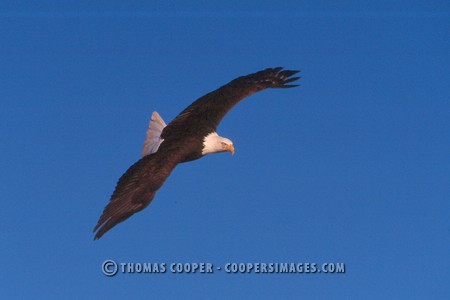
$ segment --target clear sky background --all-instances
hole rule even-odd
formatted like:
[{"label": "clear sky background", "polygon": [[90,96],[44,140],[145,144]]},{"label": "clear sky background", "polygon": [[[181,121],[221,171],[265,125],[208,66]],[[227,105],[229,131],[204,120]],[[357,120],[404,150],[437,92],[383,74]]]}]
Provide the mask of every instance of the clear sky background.
[{"label": "clear sky background", "polygon": [[[189,3],[175,0],[157,4],[144,1],[35,1],[26,5],[16,1],[0,2],[0,169],[2,208],[0,212],[0,287],[2,299],[24,298],[95,299],[129,298],[178,299],[232,299],[242,295],[247,299],[450,299],[450,6],[447,1],[285,1],[230,1]],[[302,70],[301,88],[263,91],[240,103],[223,121],[218,132],[234,141],[236,154],[217,154],[177,167],[148,208],[93,242],[92,230],[124,170],[139,159],[149,118],[155,109],[168,122],[197,98],[239,76],[276,66]],[[345,262],[346,274],[227,274],[222,270],[211,275],[121,274],[111,278],[103,275],[100,264],[108,258],[121,262],[210,262],[219,267],[228,262]]]}]

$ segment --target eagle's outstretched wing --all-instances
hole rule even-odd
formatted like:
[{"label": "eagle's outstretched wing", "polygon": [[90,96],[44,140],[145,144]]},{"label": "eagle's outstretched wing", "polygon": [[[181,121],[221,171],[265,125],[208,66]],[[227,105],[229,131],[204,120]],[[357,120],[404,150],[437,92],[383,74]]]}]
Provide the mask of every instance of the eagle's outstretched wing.
[{"label": "eagle's outstretched wing", "polygon": [[96,234],[94,239],[98,239],[103,236],[106,232],[119,223],[125,220],[135,213],[140,211],[149,205],[153,198],[156,192],[163,184],[173,169],[179,163],[179,158],[175,151],[168,150],[164,152],[151,154],[144,157],[131,166],[122,176],[119,180],[108,204],[105,208],[94,230]]},{"label": "eagle's outstretched wing", "polygon": [[185,132],[193,126],[187,128],[185,124],[195,124],[194,130],[201,128],[209,133],[215,131],[220,122],[227,113],[240,101],[256,92],[269,88],[289,88],[298,86],[290,83],[299,79],[301,77],[290,77],[300,71],[282,70],[282,66],[275,68],[268,68],[259,72],[237,78],[216,90],[205,95],[195,101],[178,115],[163,131],[161,136],[163,139],[173,134]]}]

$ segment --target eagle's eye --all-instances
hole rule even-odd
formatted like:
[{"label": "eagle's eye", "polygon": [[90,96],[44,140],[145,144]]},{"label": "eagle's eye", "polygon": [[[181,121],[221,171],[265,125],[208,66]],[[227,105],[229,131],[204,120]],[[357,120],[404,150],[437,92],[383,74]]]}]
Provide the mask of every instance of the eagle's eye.
[{"label": "eagle's eye", "polygon": [[227,146],[227,143],[223,142],[221,142],[222,147],[223,146]]}]

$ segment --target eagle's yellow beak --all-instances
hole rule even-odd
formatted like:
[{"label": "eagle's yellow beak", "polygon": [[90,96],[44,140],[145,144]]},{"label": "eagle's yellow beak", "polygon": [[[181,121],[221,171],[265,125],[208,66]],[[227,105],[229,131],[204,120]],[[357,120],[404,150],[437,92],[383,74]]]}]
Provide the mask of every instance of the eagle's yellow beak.
[{"label": "eagle's yellow beak", "polygon": [[231,152],[232,155],[234,155],[234,151],[235,151],[234,147],[231,143],[230,145],[227,145],[226,150],[230,152]]}]

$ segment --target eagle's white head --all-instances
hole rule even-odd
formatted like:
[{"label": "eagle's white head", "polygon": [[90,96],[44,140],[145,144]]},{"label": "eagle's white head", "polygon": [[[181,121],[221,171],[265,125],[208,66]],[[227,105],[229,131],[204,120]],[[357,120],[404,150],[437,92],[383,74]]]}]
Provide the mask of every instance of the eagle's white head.
[{"label": "eagle's white head", "polygon": [[213,132],[209,134],[203,139],[203,144],[202,155],[204,155],[208,154],[228,151],[234,154],[234,149],[232,141],[224,137],[219,136],[216,132]]}]

